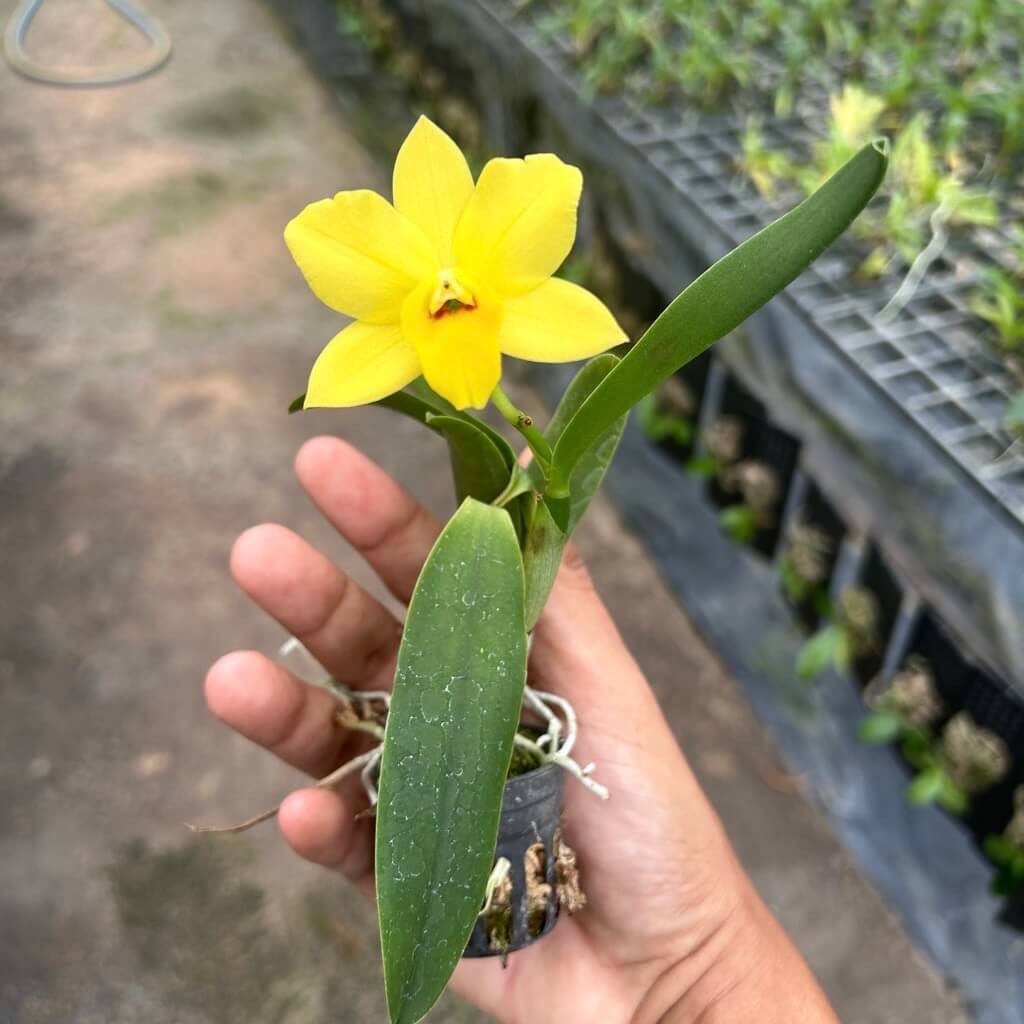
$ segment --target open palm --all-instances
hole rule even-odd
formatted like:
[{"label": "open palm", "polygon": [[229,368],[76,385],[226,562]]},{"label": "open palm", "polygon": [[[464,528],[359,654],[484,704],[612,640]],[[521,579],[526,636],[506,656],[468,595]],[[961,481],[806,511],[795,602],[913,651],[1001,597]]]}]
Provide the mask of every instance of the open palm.
[{"label": "open palm", "polygon": [[[497,958],[461,962],[452,986],[502,1021],[544,1024],[548,1021],[774,1020],[767,1010],[781,1009],[779,1020],[834,1021],[812,979],[742,874],[720,825],[676,744],[643,675],[624,645],[582,566],[570,549],[535,635],[529,666],[530,684],[570,699],[580,718],[576,757],[597,763],[595,777],[612,792],[606,803],[570,779],[566,782],[565,835],[577,852],[588,906],[540,942],[511,956],[505,970]],[[283,526],[262,525],[243,533],[232,551],[231,570],[245,592],[305,645],[333,677],[356,689],[390,688],[402,626],[386,608],[321,554]],[[298,478],[327,519],[363,556],[396,598],[406,603],[441,525],[376,465],[339,439],[319,438],[306,443],[295,460]],[[325,691],[309,685],[257,652],[239,650],[220,659],[207,674],[206,691],[210,708],[224,723],[318,779],[366,747],[366,737],[349,733],[335,721],[336,700]],[[373,820],[357,817],[367,801],[357,781],[349,779],[334,790],[306,788],[289,795],[279,813],[280,829],[292,848],[311,861],[342,872],[372,894]],[[771,996],[780,965],[791,1007],[783,1009]]]}]

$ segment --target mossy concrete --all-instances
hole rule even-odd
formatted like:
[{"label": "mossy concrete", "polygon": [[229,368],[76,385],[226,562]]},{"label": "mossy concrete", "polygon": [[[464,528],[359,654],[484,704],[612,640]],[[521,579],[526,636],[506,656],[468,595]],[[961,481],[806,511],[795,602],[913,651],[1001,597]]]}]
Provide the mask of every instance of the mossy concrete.
[{"label": "mossy concrete", "polygon": [[[372,587],[367,571],[320,520],[292,477],[291,456],[305,437],[339,431],[373,455],[440,513],[451,509],[444,446],[382,410],[287,416],[284,410],[340,319],[310,296],[281,243],[281,228],[305,203],[345,187],[386,187],[387,175],[354,140],[329,97],[259,2],[182,0],[159,6],[177,47],[169,65],[145,81],[114,89],[73,91],[33,85],[1,68],[0,311],[4,371],[0,399],[0,917],[0,1017],[11,1024],[373,1021],[383,1019],[383,991],[373,910],[339,878],[298,861],[271,825],[242,837],[193,837],[182,823],[232,821],[276,801],[301,779],[210,719],[201,696],[205,667],[233,646],[275,650],[283,634],[235,590],[226,571],[233,536],[256,521],[275,520],[299,530]],[[662,696],[666,710],[757,880],[850,1022],[954,1021],[959,1011],[802,797],[733,684],[704,647],[608,504],[598,501],[579,536],[602,589]],[[31,43],[44,56],[102,61],[137,43],[99,1],[50,0],[38,16]],[[481,1019],[461,1002],[448,998],[431,1018],[439,1023]],[[170,181],[174,211],[174,230],[162,230]],[[11,14],[15,0],[0,0],[0,18]]]}]

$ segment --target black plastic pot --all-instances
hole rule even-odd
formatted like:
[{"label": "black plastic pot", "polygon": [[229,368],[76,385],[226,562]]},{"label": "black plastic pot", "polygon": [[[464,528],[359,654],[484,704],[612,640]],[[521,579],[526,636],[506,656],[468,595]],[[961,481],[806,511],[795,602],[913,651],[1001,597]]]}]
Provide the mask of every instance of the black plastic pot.
[{"label": "black plastic pot", "polygon": [[[552,930],[557,922],[559,911],[555,881],[555,840],[560,826],[564,773],[557,765],[549,764],[526,774],[510,779],[505,786],[495,858],[506,857],[510,863],[511,897],[511,926],[507,944],[495,947],[491,940],[487,922],[483,916],[477,921],[464,954],[465,958],[503,955],[531,945]],[[529,915],[526,875],[526,850],[538,843],[543,843],[545,881],[549,888],[543,915]]]}]

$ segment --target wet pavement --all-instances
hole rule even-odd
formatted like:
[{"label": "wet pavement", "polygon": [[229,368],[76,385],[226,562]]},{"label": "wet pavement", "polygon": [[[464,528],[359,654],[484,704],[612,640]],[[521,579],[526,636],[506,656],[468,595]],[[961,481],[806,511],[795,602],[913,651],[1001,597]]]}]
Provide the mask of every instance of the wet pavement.
[{"label": "wet pavement", "polygon": [[[201,681],[208,663],[233,646],[276,649],[283,632],[243,600],[226,573],[233,536],[258,520],[282,521],[321,545],[366,583],[367,573],[318,518],[291,475],[291,456],[306,436],[335,431],[364,448],[437,511],[450,509],[446,457],[416,427],[379,410],[285,416],[312,360],[339,322],[306,291],[281,241],[282,226],[304,203],[348,186],[386,187],[387,175],[365,151],[277,23],[256,0],[183,1],[153,7],[167,22],[177,48],[170,64],[148,80],[114,89],[64,90],[29,84],[0,67],[0,749],[0,1020],[14,1024],[117,1022],[360,1022],[384,1019],[374,914],[340,879],[299,862],[271,826],[241,837],[195,839],[182,822],[232,820],[277,801],[300,777],[217,725],[204,710]],[[804,799],[733,684],[697,636],[607,502],[597,502],[578,536],[599,585],[665,702],[666,710],[755,879],[811,961],[847,1022],[952,1022],[960,1012]],[[42,56],[97,62],[136,44],[99,0],[49,0],[37,20],[32,44]],[[451,1022],[481,1019],[456,999],[447,999],[431,1019]],[[16,4],[0,0],[3,19]]]}]

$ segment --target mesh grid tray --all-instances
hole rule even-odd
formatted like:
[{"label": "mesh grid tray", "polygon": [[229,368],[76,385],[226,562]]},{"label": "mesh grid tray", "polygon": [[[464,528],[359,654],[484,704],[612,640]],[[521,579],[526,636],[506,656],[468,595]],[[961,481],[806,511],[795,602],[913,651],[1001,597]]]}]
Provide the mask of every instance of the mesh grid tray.
[{"label": "mesh grid tray", "polygon": [[[841,243],[823,256],[786,291],[786,297],[825,340],[854,364],[978,485],[1017,521],[1024,526],[1024,452],[1010,449],[1011,440],[1000,425],[1006,406],[1017,390],[1010,375],[982,340],[984,325],[968,309],[969,298],[978,281],[978,262],[968,247],[953,241],[945,259],[938,260],[905,308],[888,324],[878,316],[899,283],[888,278],[868,286],[857,285],[850,276],[863,257],[854,244]],[[643,107],[627,96],[594,98],[593,111],[623,142],[644,154],[682,201],[698,207],[731,248],[783,212],[783,207],[762,199],[737,169],[744,127],[739,117]],[[570,40],[541,30],[536,13],[505,0],[473,0],[497,22],[508,25],[562,83],[579,93]],[[775,147],[803,152],[816,134],[798,121],[765,125],[764,134]]]}]

